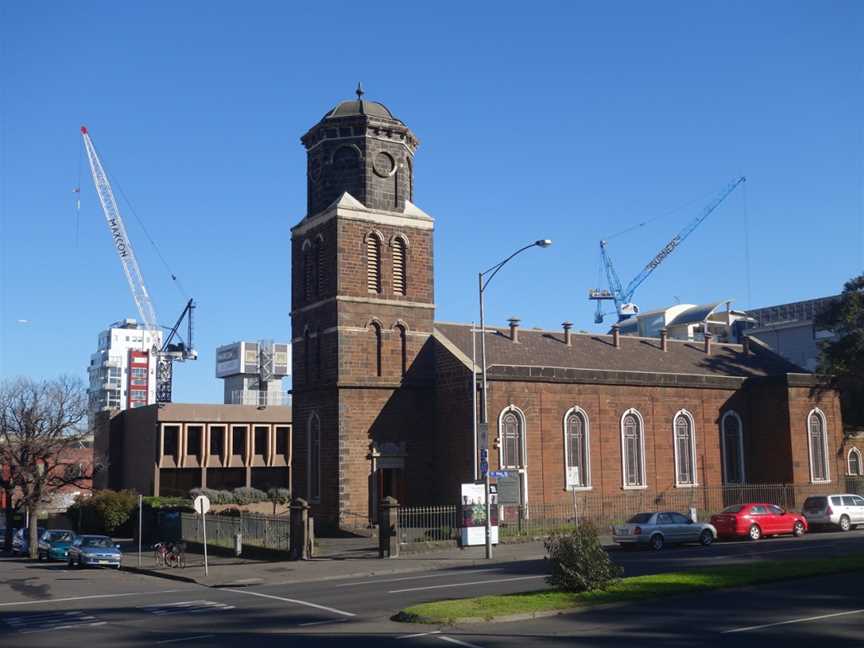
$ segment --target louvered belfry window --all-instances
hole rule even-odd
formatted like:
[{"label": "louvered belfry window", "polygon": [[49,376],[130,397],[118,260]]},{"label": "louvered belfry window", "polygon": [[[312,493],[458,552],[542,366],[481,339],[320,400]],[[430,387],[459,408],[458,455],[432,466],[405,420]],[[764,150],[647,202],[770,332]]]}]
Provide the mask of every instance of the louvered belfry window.
[{"label": "louvered belfry window", "polygon": [[324,240],[320,237],[316,239],[314,247],[315,253],[315,262],[316,270],[314,284],[315,295],[318,297],[322,296],[326,288],[325,284],[326,274],[324,250]]},{"label": "louvered belfry window", "polygon": [[374,234],[368,234],[366,242],[367,286],[368,292],[373,293],[381,293],[381,243],[379,238]]},{"label": "louvered belfry window", "polygon": [[396,295],[405,295],[407,282],[406,271],[406,248],[405,241],[401,238],[395,238],[393,246],[393,290]]},{"label": "louvered belfry window", "polygon": [[314,264],[313,251],[312,247],[308,245],[304,247],[302,255],[303,260],[304,280],[304,293],[306,300],[311,300],[314,296]]}]

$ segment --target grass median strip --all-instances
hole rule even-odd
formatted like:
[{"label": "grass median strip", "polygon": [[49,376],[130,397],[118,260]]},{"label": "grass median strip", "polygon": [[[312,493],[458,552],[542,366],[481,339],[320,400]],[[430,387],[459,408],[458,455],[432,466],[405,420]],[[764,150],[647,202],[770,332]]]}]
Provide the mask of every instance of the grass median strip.
[{"label": "grass median strip", "polygon": [[864,556],[846,556],[838,558],[788,561],[767,561],[749,565],[736,565],[686,571],[639,576],[620,579],[605,590],[577,593],[548,590],[439,601],[411,606],[399,612],[393,619],[403,622],[445,624],[542,613],[557,612],[610,603],[629,602],[704,591],[766,583],[798,578],[824,575],[864,569]]}]

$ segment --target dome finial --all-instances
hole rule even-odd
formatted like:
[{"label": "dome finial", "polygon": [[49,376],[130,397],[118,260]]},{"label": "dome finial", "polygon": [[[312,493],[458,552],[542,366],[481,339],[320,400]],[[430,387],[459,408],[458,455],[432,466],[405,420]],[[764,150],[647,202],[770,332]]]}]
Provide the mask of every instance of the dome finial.
[{"label": "dome finial", "polygon": [[361,81],[360,83],[359,81],[356,89],[355,92],[357,94],[358,100],[362,101],[362,98],[365,93],[363,89]]}]

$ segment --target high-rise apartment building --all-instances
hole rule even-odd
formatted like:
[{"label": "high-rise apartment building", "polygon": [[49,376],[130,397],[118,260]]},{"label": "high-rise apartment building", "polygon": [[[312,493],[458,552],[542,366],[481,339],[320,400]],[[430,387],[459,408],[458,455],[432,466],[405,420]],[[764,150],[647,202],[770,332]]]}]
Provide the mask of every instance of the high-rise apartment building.
[{"label": "high-rise apartment building", "polygon": [[162,331],[146,330],[133,319],[126,319],[115,323],[99,334],[97,351],[92,354],[88,369],[89,385],[88,389],[90,418],[92,422],[98,412],[108,410],[123,410],[156,403],[156,364],[151,352],[154,346],[162,348]]}]

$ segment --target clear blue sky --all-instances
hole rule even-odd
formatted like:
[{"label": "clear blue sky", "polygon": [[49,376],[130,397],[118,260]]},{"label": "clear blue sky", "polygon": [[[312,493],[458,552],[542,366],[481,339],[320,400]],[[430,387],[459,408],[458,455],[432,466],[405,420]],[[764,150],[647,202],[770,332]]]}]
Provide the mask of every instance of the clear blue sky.
[{"label": "clear blue sky", "polygon": [[[196,334],[200,361],[176,368],[176,400],[220,402],[222,385],[213,377],[215,346],[238,339],[289,339],[289,228],[305,215],[305,155],[298,138],[362,79],[370,99],[382,101],[418,134],[415,203],[436,218],[435,253],[437,320],[470,321],[476,317],[476,273],[536,237],[554,239],[553,248],[528,252],[496,278],[487,298],[492,323],[518,315],[526,326],[556,327],[567,318],[585,330],[596,330],[585,291],[598,283],[598,239],[657,215],[672,213],[638,231],[612,239],[610,249],[623,280],[628,281],[715,191],[739,174],[750,179],[640,288],[635,300],[642,308],[732,298],[743,308],[832,294],[862,268],[864,191],[864,3],[855,1],[785,2],[537,2],[533,3],[39,2],[0,4],[2,51],[0,86],[0,376],[76,374],[83,377],[99,331],[114,320],[137,315],[84,165],[78,228],[73,191],[83,159],[78,127],[86,122],[103,157],[189,294],[199,302]],[[170,324],[184,303],[128,208],[126,219],[161,320]],[[745,242],[750,239],[749,289]]]}]

